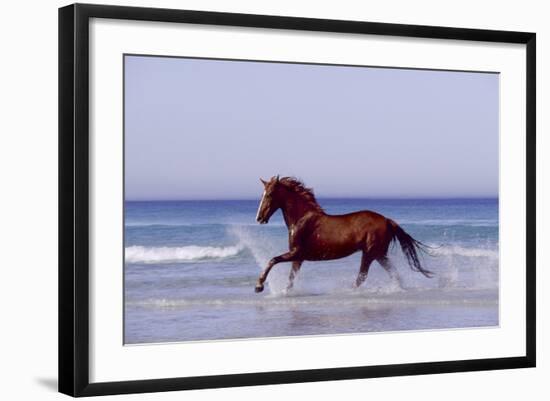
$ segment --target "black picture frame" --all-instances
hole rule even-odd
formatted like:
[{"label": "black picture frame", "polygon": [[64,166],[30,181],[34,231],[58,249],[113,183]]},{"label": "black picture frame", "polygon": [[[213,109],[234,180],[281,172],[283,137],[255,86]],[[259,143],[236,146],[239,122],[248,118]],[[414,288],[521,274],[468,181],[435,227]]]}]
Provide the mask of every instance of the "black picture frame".
[{"label": "black picture frame", "polygon": [[[98,5],[74,4],[59,9],[59,343],[59,391],[72,396],[83,396],[164,391],[351,379],[534,367],[536,363],[535,242],[536,238],[535,170],[536,72],[536,33],[455,28],[258,15]],[[89,376],[89,193],[89,102],[88,62],[89,58],[89,20],[94,17],[100,18],[247,27],[395,36],[524,44],[526,48],[526,142],[527,162],[526,219],[527,249],[526,266],[526,351],[525,356],[515,357],[371,366],[222,375],[113,382],[90,383]]]}]

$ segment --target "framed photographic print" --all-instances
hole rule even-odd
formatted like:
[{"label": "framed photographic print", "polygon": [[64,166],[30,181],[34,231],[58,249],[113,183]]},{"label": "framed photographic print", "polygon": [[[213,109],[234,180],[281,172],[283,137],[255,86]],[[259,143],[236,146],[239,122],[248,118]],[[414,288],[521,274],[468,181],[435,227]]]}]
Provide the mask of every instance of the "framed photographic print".
[{"label": "framed photographic print", "polygon": [[529,367],[535,366],[535,33],[530,33],[257,15],[77,4],[59,9],[59,390],[65,394],[83,396]]}]

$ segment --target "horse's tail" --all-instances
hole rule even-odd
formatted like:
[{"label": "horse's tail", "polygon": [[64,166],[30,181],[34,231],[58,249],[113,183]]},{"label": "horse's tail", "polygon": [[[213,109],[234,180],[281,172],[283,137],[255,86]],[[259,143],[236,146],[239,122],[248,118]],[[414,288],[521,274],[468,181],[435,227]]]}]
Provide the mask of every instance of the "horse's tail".
[{"label": "horse's tail", "polygon": [[434,273],[422,267],[417,251],[421,251],[427,253],[428,246],[417,240],[416,240],[402,229],[399,225],[389,218],[388,222],[391,228],[392,236],[392,241],[398,240],[402,250],[406,257],[410,268],[414,271],[422,273],[425,277],[431,278],[434,274]]}]

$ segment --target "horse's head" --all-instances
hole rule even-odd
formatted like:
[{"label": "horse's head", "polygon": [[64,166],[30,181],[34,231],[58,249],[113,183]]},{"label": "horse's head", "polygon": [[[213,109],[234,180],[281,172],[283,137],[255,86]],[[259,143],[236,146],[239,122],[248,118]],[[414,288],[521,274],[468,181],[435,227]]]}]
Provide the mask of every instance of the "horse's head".
[{"label": "horse's head", "polygon": [[279,176],[275,176],[277,177],[273,177],[268,181],[260,180],[264,186],[264,190],[258,209],[256,220],[258,222],[261,224],[267,224],[270,218],[274,212],[278,210],[281,206],[279,198],[279,193],[278,189],[282,186],[279,183]]}]

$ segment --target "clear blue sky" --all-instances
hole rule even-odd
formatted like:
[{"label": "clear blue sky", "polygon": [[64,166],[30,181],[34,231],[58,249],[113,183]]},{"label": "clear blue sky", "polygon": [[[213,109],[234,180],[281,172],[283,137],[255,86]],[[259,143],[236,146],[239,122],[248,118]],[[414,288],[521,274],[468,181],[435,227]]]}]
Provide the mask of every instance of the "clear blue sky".
[{"label": "clear blue sky", "polygon": [[318,197],[498,197],[498,164],[499,78],[498,74],[273,63],[125,56],[125,183],[126,199],[257,199],[263,191],[258,177],[268,178],[276,174],[296,176],[314,188]]}]

